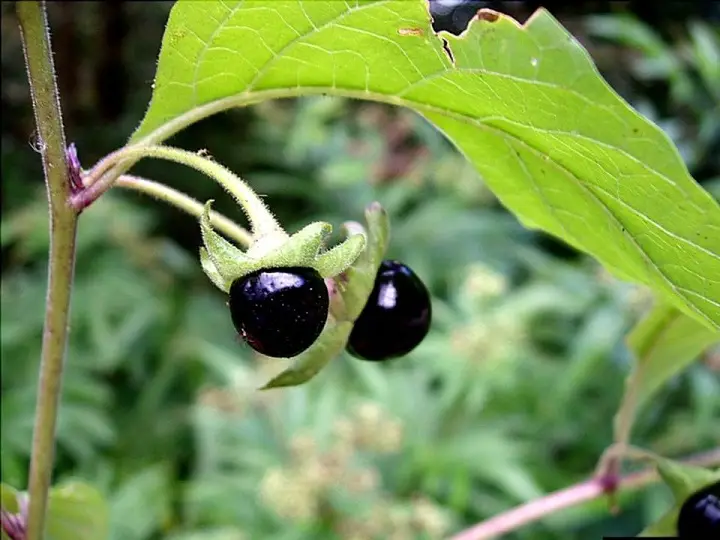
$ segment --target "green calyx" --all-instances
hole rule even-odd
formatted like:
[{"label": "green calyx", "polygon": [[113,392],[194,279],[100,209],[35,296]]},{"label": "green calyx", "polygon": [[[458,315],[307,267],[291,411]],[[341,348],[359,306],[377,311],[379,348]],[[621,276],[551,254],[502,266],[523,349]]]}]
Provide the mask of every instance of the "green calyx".
[{"label": "green calyx", "polygon": [[212,201],[208,201],[205,205],[200,224],[204,247],[200,248],[200,256],[202,268],[211,281],[220,289],[227,292],[234,281],[260,269],[269,268],[296,267],[313,268],[324,278],[333,278],[351,266],[365,248],[366,238],[364,234],[351,234],[343,242],[329,250],[324,250],[324,243],[327,237],[332,231],[332,225],[324,222],[315,222],[308,225],[293,235],[289,235],[278,226],[257,236],[253,235],[253,241],[246,251],[242,251],[213,230],[210,221],[210,210]]}]

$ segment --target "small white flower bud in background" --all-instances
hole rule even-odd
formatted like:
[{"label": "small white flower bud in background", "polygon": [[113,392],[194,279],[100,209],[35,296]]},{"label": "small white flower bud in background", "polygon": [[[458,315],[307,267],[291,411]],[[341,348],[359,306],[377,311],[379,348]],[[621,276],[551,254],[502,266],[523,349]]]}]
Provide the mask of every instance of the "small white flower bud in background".
[{"label": "small white flower bud in background", "polygon": [[480,301],[500,296],[508,290],[508,285],[506,277],[481,263],[476,263],[469,266],[467,272],[464,284],[462,288],[471,300]]},{"label": "small white flower bud in background", "polygon": [[260,498],[265,505],[282,517],[299,522],[311,521],[317,518],[319,504],[317,494],[311,485],[286,470],[276,468],[268,470],[261,482],[260,489]]}]

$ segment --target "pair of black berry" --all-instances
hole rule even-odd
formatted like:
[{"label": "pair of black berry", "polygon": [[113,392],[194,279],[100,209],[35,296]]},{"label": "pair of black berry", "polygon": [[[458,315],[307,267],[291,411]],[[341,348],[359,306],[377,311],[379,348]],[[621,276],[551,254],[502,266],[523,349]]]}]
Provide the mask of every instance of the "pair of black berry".
[{"label": "pair of black berry", "polygon": [[678,537],[684,540],[715,540],[720,539],[720,482],[716,482],[692,494],[683,504],[678,515],[677,526]]},{"label": "pair of black berry", "polygon": [[[321,334],[328,316],[329,296],[325,282],[317,271],[311,268],[290,267],[258,270],[234,281],[229,289],[229,306],[234,326],[251,347],[262,354],[274,357],[294,357],[309,348]],[[429,329],[431,318],[431,305],[428,291],[418,277],[405,265],[396,261],[383,261],[378,271],[373,289],[363,310],[355,322],[346,348],[350,354],[364,360],[381,361],[407,354],[423,340]]]}]

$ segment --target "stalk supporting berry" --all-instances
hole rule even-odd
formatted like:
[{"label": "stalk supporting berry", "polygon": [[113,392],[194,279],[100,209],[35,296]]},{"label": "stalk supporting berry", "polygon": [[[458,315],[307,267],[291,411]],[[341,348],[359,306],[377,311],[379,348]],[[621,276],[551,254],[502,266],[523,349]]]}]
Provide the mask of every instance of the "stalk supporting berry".
[{"label": "stalk supporting berry", "polygon": [[229,305],[232,319],[236,329],[249,345],[258,352],[267,356],[278,357],[294,357],[309,348],[321,334],[328,316],[329,300],[328,290],[323,279],[316,270],[309,268],[276,268],[256,271],[233,282],[229,292]]},{"label": "stalk supporting berry", "polygon": [[677,525],[678,536],[682,540],[715,540],[720,538],[720,480],[696,492],[687,499],[682,506],[678,516]]},{"label": "stalk supporting berry", "polygon": [[279,236],[281,241],[287,239],[287,235],[259,196],[241,179],[227,168],[207,157],[190,151],[163,145],[136,145],[125,147],[109,155],[96,165],[83,179],[87,187],[85,191],[77,194],[75,203],[79,206],[87,205],[110,186],[98,185],[97,178],[118,162],[143,158],[154,158],[167,160],[190,167],[208,176],[218,182],[239,204],[250,222],[253,235],[256,239],[264,237]]},{"label": "stalk supporting berry", "polygon": [[[74,208],[82,209],[111,185],[97,179],[118,162],[146,157],[166,159],[191,167],[211,177],[235,198],[247,216],[251,226],[251,238],[246,250],[241,250],[214,231],[210,219],[211,200],[207,202],[200,217],[200,225],[204,246],[200,250],[201,265],[206,274],[217,287],[227,293],[239,283],[248,283],[258,276],[283,268],[312,273],[313,279],[332,278],[349,268],[365,248],[366,238],[364,234],[351,235],[332,249],[326,250],[323,244],[333,229],[329,223],[313,222],[291,236],[286,233],[258,195],[247,184],[225,167],[202,155],[166,146],[136,145],[121,149],[102,160],[84,178],[87,187],[78,192],[71,201]],[[239,295],[231,299],[233,310],[232,316],[240,332],[256,350],[264,351],[273,356],[292,356],[304,350],[317,339],[328,316],[328,299],[315,299],[313,305],[304,306],[296,305],[290,299],[299,292],[283,291],[287,299],[280,301],[273,300],[271,307],[261,305]],[[304,340],[297,338],[297,346],[277,344],[277,350],[266,346],[267,339],[257,340],[253,336],[262,335],[261,329],[252,324],[252,314],[262,313],[267,308],[283,328],[287,328],[283,321],[296,320],[301,309],[316,316],[313,323],[303,319],[308,326],[298,325],[309,332]],[[186,209],[188,201],[172,191],[153,189],[153,193],[169,200]],[[238,325],[237,313],[243,313],[242,322]]]},{"label": "stalk supporting berry", "polygon": [[361,314],[355,322],[348,341],[347,350],[350,354],[360,359],[372,361],[382,361],[406,355],[421,343],[429,331],[432,317],[432,312],[430,296],[426,287],[416,274],[407,266],[397,261],[387,260],[381,263],[376,276],[374,287]]},{"label": "stalk supporting berry", "polygon": [[[200,218],[204,210],[204,204],[184,193],[161,183],[133,175],[121,175],[114,184],[118,187],[135,191],[171,205],[184,212],[196,218]],[[213,210],[210,214],[210,219],[213,226],[227,237],[242,246],[248,246],[252,241],[252,237],[249,232],[227,217]]]}]

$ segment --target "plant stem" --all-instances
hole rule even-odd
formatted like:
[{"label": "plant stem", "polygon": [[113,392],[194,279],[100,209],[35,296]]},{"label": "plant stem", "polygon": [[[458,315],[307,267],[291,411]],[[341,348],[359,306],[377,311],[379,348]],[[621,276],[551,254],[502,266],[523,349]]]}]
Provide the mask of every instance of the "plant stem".
[{"label": "plant stem", "polygon": [[[123,175],[118,178],[115,185],[124,188],[143,193],[174,206],[183,211],[198,218],[203,214],[204,206],[200,202],[184,193],[158,182],[153,181],[132,175]],[[250,246],[252,239],[250,233],[222,214],[215,211],[210,211],[210,218],[212,225],[229,238],[234,240],[244,247]]]},{"label": "plant stem", "polygon": [[211,159],[200,154],[167,146],[134,145],[125,147],[110,154],[104,158],[85,176],[84,181],[87,187],[73,198],[74,207],[81,209],[89,205],[112,186],[116,180],[116,176],[106,174],[112,167],[127,162],[131,163],[145,157],[159,158],[182,164],[195,169],[216,180],[227,192],[231,194],[242,207],[250,221],[253,236],[257,238],[269,235],[286,234],[262,200],[248,185],[229,170]]},{"label": "plant stem", "polygon": [[55,434],[68,329],[71,289],[74,270],[74,259],[77,222],[77,213],[69,204],[70,187],[65,151],[66,147],[50,42],[45,2],[25,1],[16,3],[30,87],[48,194],[50,218],[50,245],[48,286],[35,420],[32,447],[29,487],[29,506],[27,522],[27,540],[41,540],[44,535],[45,516],[54,458]]},{"label": "plant stem", "polygon": [[[655,321],[654,310],[638,323],[628,337],[627,342],[635,357],[630,374],[626,378],[623,396],[613,422],[613,446],[601,456],[598,466],[598,475],[608,479],[617,477],[622,466],[622,461],[630,444],[632,431],[638,410],[640,393],[644,382],[644,371],[649,358],[662,341],[662,336],[674,319],[668,312],[659,321]],[[644,329],[648,321],[652,321],[649,330]]]},{"label": "plant stem", "polygon": [[[596,477],[547,495],[512,509],[469,528],[453,536],[450,540],[488,540],[500,536],[546,517],[551,514],[598,498],[605,494],[607,489],[601,478]],[[655,467],[618,478],[618,488],[625,490],[636,490],[659,479]],[[684,463],[700,466],[714,466],[720,463],[720,447],[684,460]]]}]

